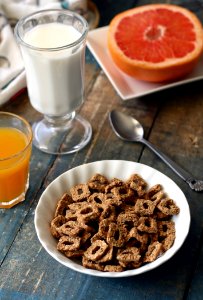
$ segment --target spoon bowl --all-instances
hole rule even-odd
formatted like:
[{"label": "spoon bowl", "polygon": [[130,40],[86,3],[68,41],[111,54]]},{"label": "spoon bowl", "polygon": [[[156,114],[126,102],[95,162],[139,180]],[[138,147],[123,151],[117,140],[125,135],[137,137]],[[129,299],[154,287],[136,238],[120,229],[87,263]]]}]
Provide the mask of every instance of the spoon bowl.
[{"label": "spoon bowl", "polygon": [[122,139],[126,141],[139,141],[143,139],[144,134],[144,130],[142,126],[136,119],[121,112],[114,110],[110,112],[110,122],[113,129],[117,136]]}]

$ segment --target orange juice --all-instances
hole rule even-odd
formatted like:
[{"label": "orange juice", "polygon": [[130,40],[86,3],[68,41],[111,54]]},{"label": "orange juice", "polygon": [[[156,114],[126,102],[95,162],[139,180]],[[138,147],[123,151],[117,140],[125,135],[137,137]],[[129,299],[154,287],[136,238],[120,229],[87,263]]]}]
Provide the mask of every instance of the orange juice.
[{"label": "orange juice", "polygon": [[[15,128],[9,127],[0,127],[0,203],[0,207],[4,207],[8,208],[14,205],[9,203],[9,202],[14,200],[21,195],[25,193],[27,188],[28,183],[29,162],[31,151],[31,144],[26,134],[19,130]],[[3,203],[7,203],[9,205],[1,205]],[[19,198],[17,202],[21,201],[25,199],[19,201]]]}]

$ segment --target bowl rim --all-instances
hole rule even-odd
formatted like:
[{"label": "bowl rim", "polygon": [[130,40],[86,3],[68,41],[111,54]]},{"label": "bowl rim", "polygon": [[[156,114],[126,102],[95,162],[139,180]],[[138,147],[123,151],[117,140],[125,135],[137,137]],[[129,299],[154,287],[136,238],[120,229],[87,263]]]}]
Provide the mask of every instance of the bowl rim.
[{"label": "bowl rim", "polygon": [[[145,273],[156,268],[164,263],[174,256],[176,253],[182,246],[189,232],[191,220],[190,209],[186,198],[183,192],[175,182],[170,178],[166,175],[156,169],[145,164],[140,163],[131,161],[123,160],[101,160],[99,161],[95,161],[77,166],[66,171],[61,174],[57,177],[51,182],[49,184],[43,192],[40,198],[35,211],[34,220],[35,229],[39,240],[44,249],[48,252],[50,256],[63,265],[75,271],[85,274],[100,277],[113,278],[117,278],[133,276]],[[183,229],[183,233],[180,240],[176,246],[174,242],[172,247],[154,261],[150,263],[144,265],[136,269],[128,270],[120,272],[107,272],[89,269],[84,267],[80,265],[74,260],[66,257],[56,249],[57,250],[53,252],[51,248],[49,238],[47,241],[47,234],[40,228],[41,220],[42,207],[46,199],[47,194],[59,183],[67,176],[72,175],[79,170],[91,168],[93,169],[99,165],[105,165],[108,164],[118,165],[123,165],[133,164],[133,166],[145,169],[156,173],[154,174],[162,177],[174,186],[179,192],[182,197],[181,203],[185,204],[184,205],[184,218],[185,222]],[[56,243],[57,241],[52,235],[52,240]],[[55,199],[55,205],[58,201],[58,199]],[[117,178],[121,178],[118,175]],[[112,178],[111,174],[109,177]],[[88,178],[92,177],[90,175]]]}]

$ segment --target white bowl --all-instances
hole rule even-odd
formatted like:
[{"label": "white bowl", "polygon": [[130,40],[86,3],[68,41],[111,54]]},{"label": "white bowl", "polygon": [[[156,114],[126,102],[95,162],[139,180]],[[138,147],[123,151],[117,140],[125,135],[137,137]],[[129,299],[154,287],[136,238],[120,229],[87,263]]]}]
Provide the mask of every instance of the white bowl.
[{"label": "white bowl", "polygon": [[[46,189],[43,193],[40,199],[35,212],[35,226],[38,238],[45,250],[57,261],[73,270],[86,274],[103,277],[110,277],[114,278],[119,277],[124,277],[137,275],[148,271],[154,269],[168,260],[175,254],[182,245],[185,240],[189,230],[190,224],[190,213],[187,201],[183,193],[177,185],[169,178],[160,172],[150,167],[143,164],[128,161],[116,160],[106,160],[89,163],[79,166],[67,171],[54,180]],[[102,174],[110,179],[116,177],[122,180],[127,180],[132,173],[137,173],[143,177],[150,187],[156,184],[161,184],[169,197],[173,199],[180,208],[180,212],[177,216],[173,216],[173,221],[175,222],[176,234],[176,238],[172,247],[161,256],[152,262],[144,265],[136,269],[119,272],[104,272],[85,268],[76,260],[72,260],[66,257],[56,249],[57,242],[50,233],[50,223],[53,218],[57,202],[64,192],[67,192],[73,186],[80,183],[85,183],[96,173]]]}]

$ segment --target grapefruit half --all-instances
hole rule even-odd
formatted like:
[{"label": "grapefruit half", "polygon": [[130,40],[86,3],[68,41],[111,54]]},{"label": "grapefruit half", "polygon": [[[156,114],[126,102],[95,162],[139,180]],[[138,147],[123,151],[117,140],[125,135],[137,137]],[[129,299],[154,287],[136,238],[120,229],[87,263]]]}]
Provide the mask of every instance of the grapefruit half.
[{"label": "grapefruit half", "polygon": [[203,34],[202,25],[198,18],[190,11],[184,8],[175,5],[165,4],[152,4],[138,7],[125,11],[115,16],[110,23],[108,31],[108,48],[114,62],[120,69],[129,75],[141,80],[156,82],[172,81],[182,77],[191,72],[201,56],[203,47]]}]

